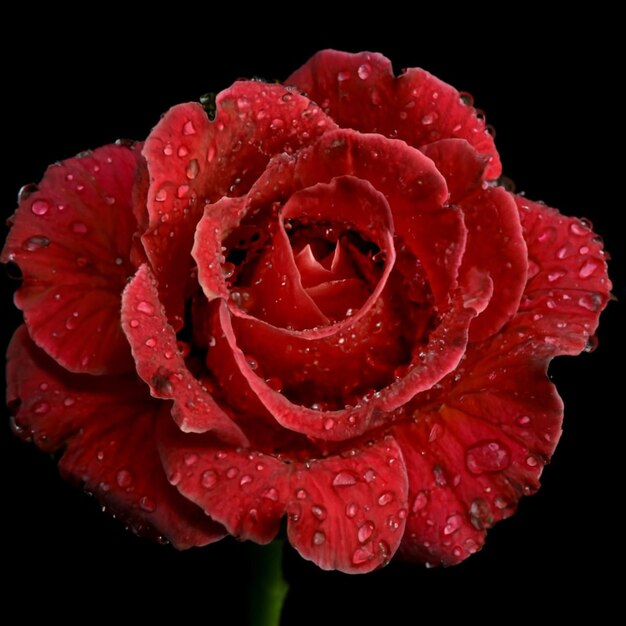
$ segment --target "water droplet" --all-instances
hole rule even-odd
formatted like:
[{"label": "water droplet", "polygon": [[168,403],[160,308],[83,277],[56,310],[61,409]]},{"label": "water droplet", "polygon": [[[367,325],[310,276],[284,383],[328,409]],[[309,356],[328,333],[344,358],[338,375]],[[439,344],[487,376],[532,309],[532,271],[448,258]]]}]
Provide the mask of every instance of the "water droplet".
[{"label": "water droplet", "polygon": [[358,76],[361,80],[365,80],[369,78],[371,74],[372,69],[370,65],[367,63],[362,63],[358,68],[357,72]]},{"label": "water droplet", "polygon": [[357,482],[357,477],[353,473],[346,471],[342,471],[336,474],[332,484],[336,487],[345,487],[355,485]]},{"label": "water droplet", "polygon": [[247,474],[245,475],[243,475],[240,480],[240,486],[244,486],[251,483],[253,480],[252,476],[251,476]]},{"label": "water droplet", "polygon": [[154,512],[156,509],[156,504],[154,500],[146,496],[140,497],[139,504],[140,508],[147,512]]},{"label": "water droplet", "polygon": [[574,222],[570,224],[570,232],[575,235],[580,236],[585,236],[589,235],[589,230],[586,226],[582,221],[577,221],[579,222]]},{"label": "water droplet", "polygon": [[352,561],[354,565],[359,565],[367,562],[373,559],[374,555],[372,551],[371,544],[359,548],[354,552],[352,557]]},{"label": "water droplet", "polygon": [[602,297],[598,294],[593,294],[586,296],[581,296],[578,301],[579,306],[593,312],[597,311],[600,307],[602,302]]},{"label": "water droplet", "polygon": [[337,75],[337,81],[339,82],[343,82],[349,79],[350,77],[350,73],[346,71],[339,71]]},{"label": "water droplet", "polygon": [[493,524],[493,518],[488,504],[483,498],[478,498],[473,500],[470,506],[469,512],[471,524],[478,530],[484,530]]},{"label": "water droplet", "polygon": [[272,487],[270,487],[263,493],[263,497],[272,501],[277,502],[279,499],[279,494],[276,488]]},{"label": "water droplet", "polygon": [[222,274],[224,279],[227,280],[231,278],[234,275],[236,268],[234,264],[229,262],[226,262],[222,264]]},{"label": "water droplet", "polygon": [[212,470],[207,470],[202,473],[201,478],[201,484],[204,488],[209,489],[215,486],[218,480],[218,477],[216,472]]},{"label": "water droplet", "polygon": [[355,517],[358,511],[358,505],[354,503],[349,503],[346,505],[345,512],[346,516],[351,519]]},{"label": "water droplet", "polygon": [[531,455],[526,458],[526,464],[530,467],[535,467],[538,465],[538,461],[537,458]]},{"label": "water droplet", "polygon": [[321,505],[313,505],[311,508],[311,512],[314,517],[320,521],[322,521],[326,519],[327,513],[325,507]]},{"label": "water droplet", "polygon": [[323,426],[324,430],[328,431],[332,429],[335,425],[335,420],[332,418],[327,418],[324,422]]},{"label": "water droplet", "polygon": [[361,543],[365,543],[369,540],[373,533],[375,529],[374,523],[370,520],[367,520],[361,524],[358,529],[357,534],[358,541]]},{"label": "water droplet", "polygon": [[518,418],[517,417],[516,423],[520,426],[524,427],[528,425],[530,423],[531,419],[529,416],[525,415]]},{"label": "water droplet", "polygon": [[555,270],[557,271],[549,272],[547,276],[549,282],[554,282],[558,280],[566,275],[566,272],[559,270]]},{"label": "water droplet", "polygon": [[379,497],[377,501],[380,507],[381,506],[385,506],[390,503],[394,500],[394,495],[392,492],[386,491],[388,492],[383,492]]},{"label": "water droplet", "polygon": [[75,404],[76,401],[75,398],[69,396],[64,399],[63,403],[65,407],[69,407]]},{"label": "water droplet", "polygon": [[156,345],[157,344],[156,339],[155,339],[151,337],[151,338],[146,339],[145,344],[146,346],[150,348],[154,348]]},{"label": "water droplet", "polygon": [[238,475],[239,471],[239,469],[233,466],[229,468],[226,472],[226,477],[230,479],[232,479]]},{"label": "water droplet", "polygon": [[500,496],[496,496],[494,499],[494,504],[499,510],[503,510],[509,506],[509,504],[504,498]]},{"label": "water droplet", "polygon": [[443,534],[447,536],[452,534],[458,531],[461,527],[463,520],[461,514],[453,514],[447,518],[446,523],[443,529]]},{"label": "water droplet", "polygon": [[433,471],[435,479],[435,483],[439,486],[447,486],[447,480],[445,472],[443,468],[439,465],[435,465],[433,468]]},{"label": "water droplet", "polygon": [[529,259],[528,264],[528,279],[530,279],[537,275],[540,271],[540,267],[539,266],[536,262],[531,259]]},{"label": "water droplet", "polygon": [[198,460],[198,455],[194,453],[185,453],[183,458],[185,466],[189,467],[193,466]]},{"label": "water droplet", "polygon": [[423,116],[421,120],[422,125],[426,125],[425,126],[433,124],[435,120],[436,120],[438,116],[434,111]]},{"label": "water droplet", "polygon": [[307,492],[303,489],[298,489],[296,492],[296,498],[300,500],[303,500],[307,498],[308,496]]},{"label": "water droplet", "polygon": [[50,245],[50,241],[47,237],[43,236],[33,236],[23,242],[23,247],[26,251],[33,252]]},{"label": "water droplet", "polygon": [[99,450],[96,455],[97,460],[100,461],[104,460],[105,456],[105,454],[103,450]]},{"label": "water droplet", "polygon": [[163,154],[166,156],[171,156],[173,153],[174,152],[172,144],[168,142],[164,147],[163,150]]},{"label": "water droplet", "polygon": [[132,328],[136,328],[140,325],[139,321],[135,319],[131,319],[129,323],[129,324]]},{"label": "water droplet", "polygon": [[177,190],[177,197],[180,199],[185,198],[188,194],[190,189],[189,185],[180,185]]},{"label": "water droplet", "polygon": [[33,412],[36,414],[41,415],[45,414],[50,410],[50,406],[47,402],[43,401],[41,401],[36,403],[33,407]]},{"label": "water droplet", "polygon": [[370,468],[365,472],[363,476],[366,482],[371,482],[375,480],[376,478],[376,474],[374,470]]},{"label": "water droplet", "polygon": [[190,120],[189,120],[184,124],[183,129],[183,134],[186,135],[192,135],[196,133],[196,130],[192,121]]},{"label": "water droplet", "polygon": [[31,207],[31,211],[36,215],[41,216],[47,213],[49,209],[49,205],[46,201],[42,200],[37,200],[32,203]]},{"label": "water droplet", "polygon": [[428,495],[426,491],[422,490],[416,496],[413,502],[412,508],[412,512],[415,513],[425,508],[428,503]]},{"label": "water droplet", "polygon": [[186,169],[186,175],[189,180],[192,180],[196,178],[199,172],[199,164],[197,159],[192,159],[189,163]]},{"label": "water droplet", "polygon": [[133,481],[132,474],[127,469],[122,469],[117,472],[116,477],[116,481],[118,485],[122,488],[127,488],[131,486]]},{"label": "water droplet", "polygon": [[601,264],[598,260],[594,259],[589,259],[582,265],[578,273],[580,278],[586,278],[592,275],[599,268]]},{"label": "water droplet", "polygon": [[167,196],[167,190],[164,188],[162,188],[156,192],[155,196],[155,200],[158,202],[163,202],[166,200]]},{"label": "water droplet", "polygon": [[560,248],[559,249],[556,254],[557,258],[560,259],[564,259],[572,255],[573,254],[573,250],[572,246],[568,243],[565,244],[565,245]]},{"label": "water droplet", "polygon": [[140,312],[150,316],[154,315],[155,311],[155,307],[150,303],[146,301],[139,301],[136,306],[136,310]]},{"label": "water droplet", "polygon": [[326,538],[325,534],[321,531],[318,531],[313,534],[313,545],[317,546],[321,545],[325,542]]},{"label": "water droplet", "polygon": [[510,465],[511,461],[510,452],[501,441],[493,440],[481,441],[467,449],[465,458],[467,467],[472,474],[480,474],[486,472],[496,472],[504,470]]}]

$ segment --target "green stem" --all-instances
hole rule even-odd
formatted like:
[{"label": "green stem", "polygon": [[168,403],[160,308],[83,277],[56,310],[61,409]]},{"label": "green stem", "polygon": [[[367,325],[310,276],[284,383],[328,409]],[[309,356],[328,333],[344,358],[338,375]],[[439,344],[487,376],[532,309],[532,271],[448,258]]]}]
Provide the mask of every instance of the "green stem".
[{"label": "green stem", "polygon": [[253,571],[250,593],[250,626],[279,626],[283,604],[288,590],[288,585],[282,575],[282,564],[283,540],[276,540],[267,546],[254,546],[252,554],[253,561],[252,565]]}]

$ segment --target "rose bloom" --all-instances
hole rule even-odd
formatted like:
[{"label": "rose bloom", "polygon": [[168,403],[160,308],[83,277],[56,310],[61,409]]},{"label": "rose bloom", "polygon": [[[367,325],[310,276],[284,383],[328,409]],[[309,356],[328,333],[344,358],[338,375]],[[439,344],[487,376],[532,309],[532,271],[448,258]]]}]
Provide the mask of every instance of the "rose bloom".
[{"label": "rose bloom", "polygon": [[229,534],[263,544],[275,538],[285,517],[288,539],[303,557],[324,568],[359,574],[382,566],[395,556],[432,565],[458,563],[481,548],[488,527],[512,514],[521,495],[534,493],[561,433],[562,402],[545,374],[551,357],[589,350],[610,290],[602,244],[585,223],[498,186],[501,166],[491,133],[469,98],[421,69],[411,69],[394,78],[389,61],[379,54],[320,51],[282,85],[240,80],[216,97],[214,120],[195,102],[172,107],[143,143],[118,142],[51,166],[38,186],[24,187],[1,260],[18,264],[24,279],[14,299],[25,317],[8,350],[8,401],[14,412],[14,431],[47,452],[62,450],[60,473],[89,491],[134,531],[183,548],[208,544]]}]

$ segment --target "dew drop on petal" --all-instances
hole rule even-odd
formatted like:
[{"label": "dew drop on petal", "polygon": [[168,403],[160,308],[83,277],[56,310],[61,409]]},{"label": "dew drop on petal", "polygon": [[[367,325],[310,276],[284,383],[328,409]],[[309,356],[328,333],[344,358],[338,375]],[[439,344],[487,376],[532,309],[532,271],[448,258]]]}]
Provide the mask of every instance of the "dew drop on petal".
[{"label": "dew drop on petal", "polygon": [[457,514],[453,514],[447,518],[446,523],[443,529],[443,535],[450,535],[458,531],[462,524],[462,519],[461,515]]},{"label": "dew drop on petal", "polygon": [[118,485],[122,488],[127,488],[131,486],[133,479],[131,472],[125,469],[122,469],[117,472],[116,477],[116,481]]},{"label": "dew drop on petal", "polygon": [[382,493],[379,497],[377,501],[380,507],[381,506],[385,506],[390,503],[394,500],[394,494],[391,492],[387,491],[387,492]]},{"label": "dew drop on petal", "polygon": [[367,520],[361,524],[358,529],[357,534],[358,541],[361,543],[366,543],[370,538],[375,530],[375,526],[373,522],[369,520]]},{"label": "dew drop on petal", "polygon": [[155,311],[154,306],[150,303],[146,301],[141,301],[135,306],[136,310],[140,312],[150,316],[154,315]]},{"label": "dew drop on petal", "polygon": [[201,484],[204,488],[209,489],[215,486],[217,482],[218,478],[216,472],[212,470],[207,470],[202,473],[201,478]]},{"label": "dew drop on petal", "polygon": [[321,531],[318,531],[313,534],[313,545],[317,546],[321,545],[325,542],[326,538],[325,534]]},{"label": "dew drop on petal", "polygon": [[345,512],[346,516],[351,519],[355,517],[358,511],[358,505],[354,503],[349,503],[346,505]]},{"label": "dew drop on petal", "polygon": [[357,483],[357,478],[353,473],[346,471],[341,471],[334,476],[333,482],[333,486],[338,487],[346,487],[354,485]]},{"label": "dew drop on petal", "polygon": [[156,509],[156,504],[154,500],[146,496],[140,497],[139,504],[140,508],[148,512],[154,512]]},{"label": "dew drop on petal", "polygon": [[325,507],[321,505],[315,505],[311,507],[311,512],[314,517],[320,521],[322,521],[326,519],[327,513]]},{"label": "dew drop on petal", "polygon": [[36,215],[41,216],[47,213],[49,209],[49,205],[46,201],[42,200],[37,200],[32,203],[31,207],[31,211]]},{"label": "dew drop on petal", "polygon": [[510,465],[511,461],[510,451],[502,442],[495,440],[485,440],[477,443],[467,449],[465,457],[467,468],[474,474],[480,474],[486,472],[495,472],[504,470]]}]

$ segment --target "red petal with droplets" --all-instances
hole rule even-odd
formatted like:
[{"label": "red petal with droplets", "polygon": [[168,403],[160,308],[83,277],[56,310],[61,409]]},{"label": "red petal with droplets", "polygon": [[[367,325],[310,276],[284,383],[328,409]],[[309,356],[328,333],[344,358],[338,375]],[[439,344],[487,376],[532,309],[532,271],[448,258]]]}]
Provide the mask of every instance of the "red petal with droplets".
[{"label": "red petal with droplets", "polygon": [[173,400],[172,415],[181,429],[186,432],[202,432],[213,431],[226,441],[242,444],[248,442],[241,430],[215,401],[211,395],[188,369],[178,349],[174,330],[167,322],[164,309],[159,300],[156,282],[147,265],[142,265],[124,291],[122,299],[122,325],[130,343],[139,376],[150,386],[151,394],[157,398]]},{"label": "red petal with droplets", "polygon": [[164,537],[181,549],[213,542],[225,536],[224,529],[204,515],[201,510],[179,495],[166,479],[158,452],[155,436],[156,422],[160,419],[171,421],[165,404],[150,400],[144,385],[131,375],[96,377],[68,373],[34,345],[25,328],[21,327],[14,336],[7,353],[8,403],[16,405],[15,432],[23,438],[31,438],[43,450],[50,452],[64,449],[59,468],[65,477],[82,485],[108,509],[127,523],[136,532],[157,538]]},{"label": "red petal with droplets", "polygon": [[105,146],[81,158],[72,158],[48,169],[37,191],[23,198],[13,220],[13,225],[0,258],[3,262],[13,261],[20,266],[25,281],[14,297],[17,306],[24,311],[25,320],[34,341],[57,361],[71,371],[95,374],[122,372],[132,368],[132,361],[119,319],[120,297],[128,276],[136,270],[130,256],[137,224],[133,215],[133,184],[142,160],[137,149],[118,146]]},{"label": "red petal with droplets", "polygon": [[283,87],[254,81],[241,81],[219,94],[216,102],[217,112],[215,120],[211,123],[202,107],[194,103],[182,104],[171,109],[158,124],[147,139],[144,151],[150,173],[150,188],[148,192],[149,227],[143,237],[143,243],[158,280],[160,292],[170,319],[177,329],[182,324],[183,298],[194,285],[191,276],[192,260],[190,256],[196,225],[202,214],[205,202],[214,202],[223,196],[244,194],[273,155],[305,145],[336,125],[306,98]]},{"label": "red petal with droplets", "polygon": [[607,275],[606,257],[600,239],[595,235],[586,221],[564,216],[557,211],[542,204],[517,196],[515,200],[519,208],[522,226],[528,249],[528,280],[520,306],[520,324],[526,334],[537,337],[543,352],[549,355],[566,354],[577,354],[587,348],[593,348],[593,336],[598,325],[600,314],[609,300],[611,283]]},{"label": "red petal with droplets", "polygon": [[[254,348],[247,353],[256,354],[271,354],[272,348],[284,341],[286,331],[277,329],[257,320],[245,320],[238,323],[236,337],[227,309],[222,305],[219,319],[222,332],[229,343],[240,371],[253,391],[266,408],[283,427],[319,439],[334,441],[349,439],[362,434],[369,429],[389,421],[393,412],[419,393],[429,389],[457,366],[465,351],[469,324],[476,314],[486,306],[491,294],[491,286],[478,275],[472,290],[458,295],[451,307],[442,317],[437,328],[430,334],[427,344],[423,346],[406,373],[401,378],[355,406],[346,409],[322,411],[296,404],[270,387],[253,369],[238,344],[242,337],[246,344]],[[320,363],[330,363],[319,352],[325,347],[322,342],[313,343],[314,330],[301,335],[291,333],[289,366],[293,368],[298,362],[298,352],[308,367],[318,358]],[[331,354],[337,354],[335,337],[331,337]]]},{"label": "red petal with droplets", "polygon": [[442,382],[440,390],[423,394],[410,405],[418,423],[397,428],[396,436],[406,458],[409,477],[411,511],[403,544],[403,554],[411,559],[448,565],[460,562],[483,545],[485,530],[499,520],[512,514],[520,497],[534,492],[539,486],[538,479],[544,464],[548,461],[559,438],[562,418],[562,403],[546,374],[548,359],[535,349],[538,340],[525,334],[516,317],[503,333],[488,341],[472,345],[461,365]]},{"label": "red petal with droplets", "polygon": [[268,543],[276,536],[283,514],[288,513],[288,533],[290,541],[303,557],[313,561],[323,569],[336,569],[350,573],[366,573],[387,563],[396,551],[401,539],[406,517],[407,480],[403,460],[395,441],[390,437],[366,447],[353,450],[342,456],[333,456],[304,463],[289,463],[255,451],[224,448],[203,438],[185,436],[168,429],[161,451],[166,469],[181,493],[204,509],[206,513],[223,524],[232,535],[262,543]]},{"label": "red petal with droplets", "polygon": [[457,90],[420,68],[408,69],[398,77],[394,77],[390,61],[380,54],[365,52],[354,54],[325,49],[314,55],[309,61],[286,80],[286,84],[296,86],[322,107],[340,126],[353,128],[365,132],[374,132],[402,139],[413,146],[420,147],[441,139],[458,138],[467,140],[489,163],[484,175],[490,179],[498,178],[501,170],[499,158],[491,135],[486,128],[484,120],[473,107],[468,105]]},{"label": "red petal with droplets", "polygon": [[434,161],[437,168],[445,177],[450,196],[449,203],[454,204],[480,187],[486,165],[485,159],[464,139],[444,139],[427,145],[422,148],[423,153]]},{"label": "red petal with droplets", "polygon": [[494,283],[494,293],[489,305],[474,321],[470,330],[470,341],[478,341],[494,334],[511,318],[518,308],[525,286],[528,266],[526,245],[523,236],[518,212],[511,195],[500,187],[481,190],[460,202],[468,231],[467,245],[461,269],[461,282],[465,271],[472,268],[488,273]]}]

